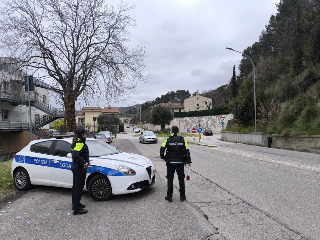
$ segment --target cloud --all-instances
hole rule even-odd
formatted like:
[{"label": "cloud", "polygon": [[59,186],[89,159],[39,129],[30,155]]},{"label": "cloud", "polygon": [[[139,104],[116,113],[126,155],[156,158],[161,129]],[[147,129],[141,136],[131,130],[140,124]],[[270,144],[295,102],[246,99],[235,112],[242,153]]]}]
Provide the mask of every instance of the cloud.
[{"label": "cloud", "polygon": [[[239,51],[243,50],[259,40],[260,33],[268,23],[272,14],[276,14],[276,6],[277,0],[218,0],[163,0],[159,1],[141,0],[137,1],[128,0],[127,3],[133,3],[137,6],[131,11],[131,15],[137,19],[137,26],[131,30],[131,46],[139,45],[145,47],[147,55],[145,74],[150,76],[147,83],[140,82],[137,87],[136,93],[126,97],[127,102],[119,104],[110,103],[119,106],[127,106],[134,102],[143,103],[161,96],[169,91],[175,91],[179,89],[189,90],[191,92],[215,89],[229,82],[232,76],[233,65],[236,65],[236,74],[239,63],[242,58],[241,54],[226,50],[226,47],[231,47]],[[100,101],[101,106],[107,103]]]}]

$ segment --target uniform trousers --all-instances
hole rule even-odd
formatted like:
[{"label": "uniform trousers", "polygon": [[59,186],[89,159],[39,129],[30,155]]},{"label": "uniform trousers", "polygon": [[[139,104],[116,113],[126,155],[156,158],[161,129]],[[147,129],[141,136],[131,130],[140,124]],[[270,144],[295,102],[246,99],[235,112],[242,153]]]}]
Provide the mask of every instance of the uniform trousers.
[{"label": "uniform trousers", "polygon": [[71,170],[73,173],[73,177],[72,196],[72,203],[74,211],[79,211],[81,207],[80,203],[85,183],[86,173],[86,169],[80,169],[77,165],[73,164],[71,168]]},{"label": "uniform trousers", "polygon": [[184,168],[184,164],[178,164],[176,165],[167,165],[167,176],[168,182],[167,197],[172,198],[173,190],[173,185],[174,173],[177,172],[179,183],[180,198],[181,197],[185,197],[185,184],[184,177],[185,179]]}]

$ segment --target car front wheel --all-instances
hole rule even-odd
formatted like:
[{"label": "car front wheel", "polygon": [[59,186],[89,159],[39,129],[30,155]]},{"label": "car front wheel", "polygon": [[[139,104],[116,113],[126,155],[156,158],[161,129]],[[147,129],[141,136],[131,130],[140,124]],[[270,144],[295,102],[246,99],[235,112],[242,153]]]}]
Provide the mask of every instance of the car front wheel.
[{"label": "car front wheel", "polygon": [[112,189],[111,184],[107,177],[103,175],[98,175],[94,177],[93,177],[90,182],[89,185],[88,190],[91,197],[95,200],[99,201],[103,201],[111,199],[113,195],[112,193]]},{"label": "car front wheel", "polygon": [[28,172],[23,168],[21,168],[17,170],[14,175],[14,182],[15,186],[18,190],[23,191],[28,190],[31,186],[30,178]]}]

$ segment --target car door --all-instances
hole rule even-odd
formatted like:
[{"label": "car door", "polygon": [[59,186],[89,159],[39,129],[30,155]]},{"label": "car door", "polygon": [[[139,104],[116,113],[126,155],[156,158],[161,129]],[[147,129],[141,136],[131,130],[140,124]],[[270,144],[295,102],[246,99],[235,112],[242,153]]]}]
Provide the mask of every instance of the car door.
[{"label": "car door", "polygon": [[55,140],[53,146],[53,153],[52,158],[50,162],[50,170],[51,168],[50,174],[51,182],[52,182],[54,186],[65,187],[72,187],[73,183],[73,175],[71,170],[72,162],[72,158],[67,156],[68,153],[71,153],[71,144],[68,142],[61,140]]},{"label": "car door", "polygon": [[49,141],[42,141],[31,145],[30,149],[31,153],[30,156],[25,156],[25,161],[30,164],[30,168],[28,169],[29,173],[33,176],[34,181],[38,184],[45,185],[51,185],[50,174],[50,153],[52,150],[52,145],[53,141],[51,140],[47,140]]}]

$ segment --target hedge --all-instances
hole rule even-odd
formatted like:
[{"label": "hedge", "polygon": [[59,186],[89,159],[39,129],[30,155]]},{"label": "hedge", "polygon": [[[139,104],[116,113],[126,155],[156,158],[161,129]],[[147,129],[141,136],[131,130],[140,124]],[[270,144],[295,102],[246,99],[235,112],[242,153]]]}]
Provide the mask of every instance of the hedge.
[{"label": "hedge", "polygon": [[231,107],[230,109],[229,105],[222,105],[220,106],[214,107],[211,109],[198,111],[182,112],[176,112],[175,111],[174,116],[178,118],[181,117],[189,117],[206,116],[212,116],[217,115],[230,114],[231,112]]}]

